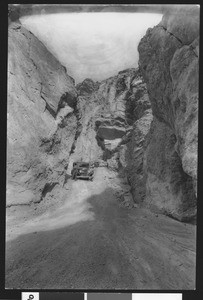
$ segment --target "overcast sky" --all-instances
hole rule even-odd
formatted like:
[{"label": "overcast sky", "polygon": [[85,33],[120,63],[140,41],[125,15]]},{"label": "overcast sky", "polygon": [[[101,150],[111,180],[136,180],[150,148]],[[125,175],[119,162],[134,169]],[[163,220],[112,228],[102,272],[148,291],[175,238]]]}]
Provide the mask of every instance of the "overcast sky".
[{"label": "overcast sky", "polygon": [[35,34],[58,59],[67,69],[68,74],[76,80],[76,83],[80,82],[87,78],[100,81],[116,74],[121,70],[138,66],[138,56],[137,47],[140,40],[145,34],[147,29],[156,25],[161,21],[162,14],[144,13],[57,13],[55,14],[46,14],[29,16],[25,16],[20,19],[22,24],[29,30]]}]

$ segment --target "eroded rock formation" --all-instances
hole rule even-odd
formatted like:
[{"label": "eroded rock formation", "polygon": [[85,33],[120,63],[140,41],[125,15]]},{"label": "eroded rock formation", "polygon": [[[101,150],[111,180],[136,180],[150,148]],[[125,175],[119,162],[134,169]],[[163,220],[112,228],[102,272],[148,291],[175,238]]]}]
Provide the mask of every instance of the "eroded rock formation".
[{"label": "eroded rock formation", "polygon": [[199,54],[199,8],[196,6],[186,6],[171,11],[163,16],[161,23],[148,31],[141,41],[138,48],[140,57],[139,62],[141,71],[146,82],[153,113],[153,122],[150,133],[150,136],[145,155],[145,171],[147,178],[147,194],[145,202],[149,207],[153,207],[165,213],[181,220],[188,220],[193,218],[196,214],[196,201],[197,165],[198,114],[198,66],[199,62],[198,58]]},{"label": "eroded rock formation", "polygon": [[7,150],[7,205],[27,204],[31,202],[37,202],[41,201],[48,191],[54,188],[57,184],[62,185],[65,178],[69,155],[75,136],[77,129],[77,117],[75,113],[75,109],[77,94],[74,84],[73,79],[67,75],[65,69],[36,37],[19,23],[12,23],[9,27],[8,48],[8,109]]},{"label": "eroded rock formation", "polygon": [[[121,71],[115,76],[98,83],[89,78],[75,86],[74,79],[67,74],[66,70],[36,37],[19,23],[11,23],[9,27],[8,60],[8,134],[7,157],[7,206],[40,202],[55,190],[63,187],[70,176],[73,162],[81,160],[98,163],[115,171],[118,176],[118,197],[159,211],[180,220],[193,220],[196,215],[197,153],[198,99],[198,42],[199,10],[194,6],[165,14],[161,23],[148,31],[141,41],[138,48],[140,55],[139,68]],[[124,179],[125,185],[119,181],[119,177]]]},{"label": "eroded rock formation", "polygon": [[[149,131],[152,118],[151,106],[147,93],[146,86],[143,82],[142,77],[138,69],[131,68],[120,72],[115,76],[101,82],[94,82],[88,79],[77,85],[78,97],[77,106],[80,117],[81,131],[79,136],[75,144],[75,148],[71,157],[68,172],[70,174],[73,161],[81,159],[87,161],[98,161],[117,172],[122,176],[126,178],[131,186],[131,190],[135,202],[141,203],[145,195],[145,187],[146,177],[143,171],[144,144]],[[125,189],[122,190],[125,194]]]}]

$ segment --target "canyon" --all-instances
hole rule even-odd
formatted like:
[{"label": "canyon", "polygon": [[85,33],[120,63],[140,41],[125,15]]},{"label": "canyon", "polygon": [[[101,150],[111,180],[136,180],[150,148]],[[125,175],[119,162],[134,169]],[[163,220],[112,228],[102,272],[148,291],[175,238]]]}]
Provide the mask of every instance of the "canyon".
[{"label": "canyon", "polygon": [[[18,288],[46,287],[69,288],[141,288],[192,289],[195,284],[195,228],[197,209],[198,102],[199,30],[199,7],[190,6],[166,12],[158,25],[149,29],[139,43],[139,67],[122,70],[116,75],[100,82],[88,78],[76,84],[74,79],[68,75],[68,71],[29,30],[23,27],[20,22],[11,22],[9,26],[8,47],[8,97],[7,130],[7,194],[6,198],[7,214],[6,236],[7,240],[7,286]],[[67,252],[67,258],[74,259],[76,267],[71,266],[73,277],[66,280],[63,276],[56,282],[57,270],[46,285],[43,277],[40,282],[35,274],[32,280],[28,273],[29,263],[24,262],[20,270],[18,265],[25,246],[25,260],[29,262],[32,244],[38,255],[34,254],[36,266],[33,270],[41,269],[42,257],[37,251],[37,247],[47,255],[48,247],[43,248],[43,240],[51,248],[52,236],[56,245],[58,234],[62,239],[60,250],[66,247],[71,248],[71,254]],[[80,239],[80,229],[88,240],[94,239],[95,261],[78,251],[78,259],[83,265],[83,273],[76,282],[78,263],[72,247],[77,243],[74,234]],[[95,162],[95,177],[93,182],[71,181],[71,170],[75,161]],[[104,257],[103,267],[98,269],[98,258],[105,246],[113,251],[116,260]],[[121,271],[119,261],[124,265],[129,265],[130,273],[122,275],[116,283],[112,276],[117,276]],[[91,264],[90,271],[98,272],[98,279],[94,285],[89,272],[85,282],[84,277],[87,273],[86,264]],[[87,243],[83,238],[79,246],[91,252]],[[153,258],[149,248],[153,246],[156,253]],[[49,257],[46,267],[54,262]],[[156,264],[159,258],[161,273]],[[99,238],[99,233],[103,237],[104,245]],[[67,246],[66,233],[70,239]],[[110,243],[111,238],[118,249]],[[140,247],[135,245],[139,239]],[[103,281],[98,280],[105,274]],[[167,267],[168,273],[163,275]],[[183,244],[187,250],[183,251]]]}]

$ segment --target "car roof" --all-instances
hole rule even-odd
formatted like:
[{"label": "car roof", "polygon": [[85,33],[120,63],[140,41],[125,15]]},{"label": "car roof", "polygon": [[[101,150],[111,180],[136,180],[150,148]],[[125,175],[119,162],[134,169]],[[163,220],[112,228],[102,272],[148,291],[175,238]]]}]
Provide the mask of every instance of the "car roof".
[{"label": "car roof", "polygon": [[87,168],[90,164],[91,163],[83,162],[74,162],[74,165],[83,166],[87,166]]}]

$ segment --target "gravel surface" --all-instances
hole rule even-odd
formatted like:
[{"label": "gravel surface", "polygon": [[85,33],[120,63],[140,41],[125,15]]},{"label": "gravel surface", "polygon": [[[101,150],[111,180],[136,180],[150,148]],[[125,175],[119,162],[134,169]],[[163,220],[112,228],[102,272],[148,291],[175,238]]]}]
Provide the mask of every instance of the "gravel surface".
[{"label": "gravel surface", "polygon": [[64,190],[61,204],[56,208],[50,209],[45,213],[39,215],[29,207],[19,207],[7,209],[6,275],[6,288],[33,289],[118,289],[195,289],[196,226],[189,224],[181,223],[163,215],[152,213],[145,209],[139,208],[130,209],[119,206],[111,183],[113,178],[105,168],[98,168],[93,182],[83,181],[71,181],[70,188]]}]

